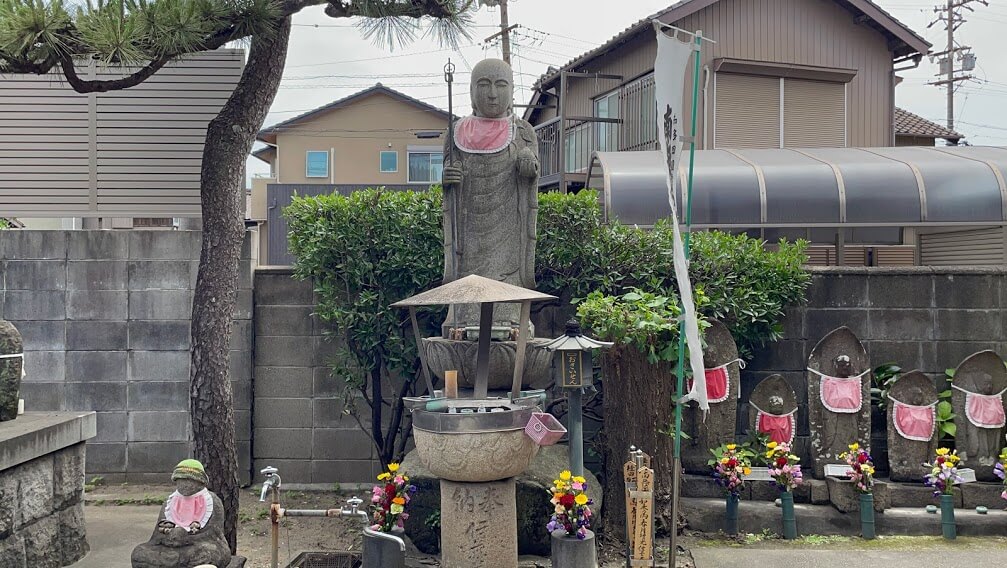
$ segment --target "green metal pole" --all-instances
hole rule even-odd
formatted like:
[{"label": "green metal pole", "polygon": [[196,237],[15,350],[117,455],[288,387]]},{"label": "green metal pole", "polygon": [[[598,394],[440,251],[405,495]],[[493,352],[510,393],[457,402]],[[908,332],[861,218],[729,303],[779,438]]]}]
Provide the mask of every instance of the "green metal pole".
[{"label": "green metal pole", "polygon": [[[695,46],[690,139],[690,148],[685,215],[686,231],[684,237],[684,252],[687,261],[689,259],[692,213],[693,178],[695,157],[695,141],[697,126],[697,103],[701,61],[702,31],[697,29],[694,39]],[[673,464],[672,524],[670,532],[669,567],[675,568],[677,559],[677,522],[678,518],[681,469],[681,449],[682,405],[676,402],[675,409],[675,422]],[[683,316],[679,328],[679,343],[677,369],[677,383],[676,398],[682,398],[684,387],[686,337],[683,305]],[[678,172],[670,172],[674,176]]]}]

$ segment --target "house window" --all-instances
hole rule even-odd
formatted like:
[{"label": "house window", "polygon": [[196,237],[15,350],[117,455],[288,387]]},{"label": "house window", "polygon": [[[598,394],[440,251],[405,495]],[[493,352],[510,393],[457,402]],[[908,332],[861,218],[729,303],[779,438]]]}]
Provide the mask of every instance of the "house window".
[{"label": "house window", "polygon": [[734,148],[738,149],[804,147],[847,147],[846,116],[846,83],[726,73],[717,73],[715,88],[715,148]]},{"label": "house window", "polygon": [[[618,151],[618,124],[598,122],[596,128],[595,148],[599,151]],[[594,100],[594,116],[600,118],[619,118],[619,95],[620,91],[617,90]]]},{"label": "house window", "polygon": [[443,152],[410,152],[408,155],[408,183],[440,183],[442,178],[443,168]]},{"label": "house window", "polygon": [[329,151],[307,151],[306,156],[306,177],[311,178],[324,178],[329,177]]},{"label": "house window", "polygon": [[380,151],[380,173],[394,173],[398,171],[398,155],[397,151]]},{"label": "house window", "polygon": [[620,131],[620,145],[619,150],[626,151],[651,150],[657,148],[657,124],[654,76],[650,75],[636,80],[622,87],[620,94],[620,114],[624,121]]}]

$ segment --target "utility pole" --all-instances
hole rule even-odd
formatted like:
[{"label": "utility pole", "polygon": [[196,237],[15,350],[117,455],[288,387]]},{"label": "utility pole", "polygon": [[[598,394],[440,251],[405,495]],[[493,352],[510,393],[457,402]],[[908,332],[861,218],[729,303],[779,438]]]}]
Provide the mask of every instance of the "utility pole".
[{"label": "utility pole", "polygon": [[[947,39],[946,50],[942,52],[931,54],[931,62],[935,57],[939,59],[940,72],[936,75],[941,79],[928,83],[935,86],[946,86],[947,94],[947,126],[948,130],[954,130],[954,96],[957,83],[974,78],[966,72],[975,69],[976,57],[971,51],[971,46],[957,45],[955,39],[955,33],[962,24],[966,21],[962,13],[963,8],[972,12],[976,11],[969,5],[975,2],[988,6],[988,0],[947,0],[947,4],[933,8],[938,17],[929,24],[928,28],[940,22],[944,22],[947,32]],[[960,63],[960,69],[955,67]],[[949,140],[948,144],[953,145]]]},{"label": "utility pole", "polygon": [[517,28],[519,25],[510,25],[508,13],[508,0],[482,0],[482,3],[488,6],[499,6],[501,20],[500,27],[500,31],[486,38],[483,43],[487,43],[498,37],[501,37],[502,58],[509,66],[511,63],[511,55],[510,32]]}]

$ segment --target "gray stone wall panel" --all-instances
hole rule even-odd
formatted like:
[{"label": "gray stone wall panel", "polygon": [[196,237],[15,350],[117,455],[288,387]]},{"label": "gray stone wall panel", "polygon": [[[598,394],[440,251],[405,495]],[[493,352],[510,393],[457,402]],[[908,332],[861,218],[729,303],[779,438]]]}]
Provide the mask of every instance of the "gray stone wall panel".
[{"label": "gray stone wall panel", "polygon": [[66,350],[71,351],[85,351],[89,350],[104,351],[118,351],[124,354],[128,344],[128,330],[126,321],[67,321],[66,326]]},{"label": "gray stone wall panel", "polygon": [[71,290],[127,290],[127,265],[126,261],[102,260],[84,260],[80,261],[67,261],[67,287]]}]

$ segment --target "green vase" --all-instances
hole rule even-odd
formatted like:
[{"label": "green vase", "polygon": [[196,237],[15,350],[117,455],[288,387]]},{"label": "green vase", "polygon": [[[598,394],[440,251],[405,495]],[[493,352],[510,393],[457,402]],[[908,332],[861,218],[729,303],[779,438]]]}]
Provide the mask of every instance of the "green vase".
[{"label": "green vase", "polygon": [[795,513],[794,508],[793,493],[789,491],[781,492],[781,500],[783,525],[783,535],[785,539],[792,540],[796,538],[797,534]]},{"label": "green vase", "polygon": [[945,539],[952,540],[956,539],[956,528],[954,508],[954,495],[941,494],[940,499],[942,534]]},{"label": "green vase", "polygon": [[860,506],[861,532],[863,538],[867,540],[871,540],[875,538],[875,517],[873,493],[862,493],[859,497]]},{"label": "green vase", "polygon": [[736,535],[738,532],[738,510],[740,498],[737,494],[729,493],[726,500],[725,532],[729,535]]}]

